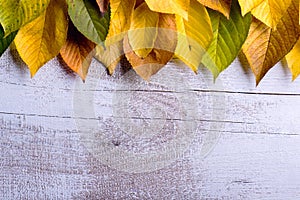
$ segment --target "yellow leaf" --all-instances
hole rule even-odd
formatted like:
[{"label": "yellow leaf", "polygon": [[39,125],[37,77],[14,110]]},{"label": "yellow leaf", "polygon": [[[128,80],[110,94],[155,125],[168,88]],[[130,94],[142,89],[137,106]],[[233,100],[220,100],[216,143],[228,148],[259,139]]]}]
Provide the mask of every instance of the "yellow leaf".
[{"label": "yellow leaf", "polygon": [[124,54],[122,46],[122,41],[119,41],[115,43],[105,47],[105,48],[101,45],[97,45],[96,49],[96,53],[94,57],[99,61],[106,66],[108,70],[110,75],[112,75],[113,74],[115,70],[117,65],[121,59],[121,58]]},{"label": "yellow leaf", "polygon": [[151,11],[148,7],[146,3],[142,3],[139,7],[134,10],[130,28],[128,32],[128,36],[129,42],[130,45],[133,50],[139,57],[144,58],[152,51],[157,34],[157,29],[159,18],[159,13]]},{"label": "yellow leaf", "polygon": [[231,0],[198,0],[199,2],[205,6],[206,6],[214,10],[218,11],[224,15],[228,19],[229,19],[231,6]]},{"label": "yellow leaf", "polygon": [[19,53],[21,57],[28,66],[30,70],[32,76],[47,62],[58,54],[61,48],[64,44],[66,40],[67,34],[68,23],[67,18],[67,11],[66,2],[59,0],[51,0],[47,8],[44,13],[33,21],[29,23],[20,29],[14,41],[15,41],[16,48]]},{"label": "yellow leaf", "polygon": [[90,64],[95,53],[94,49],[95,49],[96,45],[85,37],[75,28],[73,24],[69,24],[68,36],[67,41],[60,51],[60,54],[66,64],[84,80],[86,78]]},{"label": "yellow leaf", "polygon": [[238,0],[241,8],[242,14],[242,15],[246,15],[247,13],[251,11],[263,2],[265,0]]},{"label": "yellow leaf", "polygon": [[285,57],[289,68],[292,74],[292,79],[294,80],[299,76],[300,72],[300,58],[299,60],[300,54],[300,40],[299,38],[297,42],[291,51]]},{"label": "yellow leaf", "polygon": [[155,41],[154,47],[147,57],[143,58],[143,59],[136,55],[132,49],[129,43],[127,35],[125,36],[123,44],[124,51],[126,56],[136,73],[146,80],[149,80],[152,75],[156,73],[173,57],[174,53],[177,43],[177,36],[176,29],[175,16],[170,14],[159,14],[158,32],[157,37]]},{"label": "yellow leaf", "polygon": [[179,15],[185,19],[188,20],[188,12],[190,4],[190,0],[145,0],[145,1],[148,5],[150,9],[156,12],[167,13],[171,14],[175,14]]},{"label": "yellow leaf", "polygon": [[278,24],[276,29],[273,29],[267,26],[263,23],[256,19],[253,19],[250,29],[248,37],[246,41],[243,46],[243,51],[250,65],[252,70],[256,77],[257,85],[268,71],[270,69],[286,55],[292,48],[296,42],[299,36],[300,32],[298,22],[299,8],[299,4],[298,0],[293,0],[291,5],[288,9],[286,14],[283,17]]},{"label": "yellow leaf", "polygon": [[196,73],[201,62],[202,58],[210,44],[213,37],[213,33],[211,23],[209,16],[205,7],[195,0],[191,0],[191,3],[189,12],[188,21],[177,15],[176,16],[176,23],[178,34],[178,42],[177,47],[175,51],[175,55],[191,68]]},{"label": "yellow leaf", "polygon": [[272,28],[276,28],[276,26],[279,22],[280,20],[286,12],[291,3],[292,0],[239,0],[239,1],[243,15],[244,15],[250,11],[255,17],[267,25]]},{"label": "yellow leaf", "polygon": [[108,46],[122,40],[123,38],[125,33],[129,30],[132,13],[135,5],[135,0],[110,0],[111,15],[110,19],[110,23],[109,30],[105,43]]}]

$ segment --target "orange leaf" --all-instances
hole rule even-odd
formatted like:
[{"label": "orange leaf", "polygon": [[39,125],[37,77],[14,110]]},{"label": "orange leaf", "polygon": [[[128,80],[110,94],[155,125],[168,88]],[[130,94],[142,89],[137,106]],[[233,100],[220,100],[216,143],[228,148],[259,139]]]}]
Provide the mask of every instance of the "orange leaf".
[{"label": "orange leaf", "polygon": [[69,28],[67,41],[60,51],[60,55],[61,55],[65,63],[84,80],[85,80],[90,64],[94,55],[94,50],[96,46],[95,44],[86,38],[75,28],[73,24],[70,24]]},{"label": "orange leaf", "polygon": [[143,59],[136,55],[132,49],[129,43],[128,39],[128,35],[125,35],[124,39],[123,44],[124,51],[126,56],[136,73],[146,80],[149,80],[152,75],[156,73],[173,57],[175,49],[176,49],[177,41],[176,27],[175,16],[171,14],[159,14],[158,31],[158,35],[156,40],[154,44],[154,47],[147,57],[143,58]]}]

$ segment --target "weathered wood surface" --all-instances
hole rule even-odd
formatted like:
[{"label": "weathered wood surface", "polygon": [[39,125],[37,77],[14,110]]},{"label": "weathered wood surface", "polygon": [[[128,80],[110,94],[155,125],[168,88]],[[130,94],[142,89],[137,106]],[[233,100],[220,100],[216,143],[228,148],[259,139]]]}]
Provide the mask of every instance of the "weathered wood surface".
[{"label": "weathered wood surface", "polygon": [[254,78],[249,69],[241,67],[237,60],[224,72],[214,85],[211,75],[204,68],[197,76],[181,64],[170,63],[167,67],[153,77],[149,83],[143,81],[131,71],[125,73],[120,71],[113,77],[108,77],[99,63],[94,62],[85,85],[73,74],[62,68],[57,59],[52,60],[31,80],[25,65],[7,51],[0,61],[0,199],[300,199],[300,80],[292,82],[288,70],[279,65],[274,68],[256,89]]}]

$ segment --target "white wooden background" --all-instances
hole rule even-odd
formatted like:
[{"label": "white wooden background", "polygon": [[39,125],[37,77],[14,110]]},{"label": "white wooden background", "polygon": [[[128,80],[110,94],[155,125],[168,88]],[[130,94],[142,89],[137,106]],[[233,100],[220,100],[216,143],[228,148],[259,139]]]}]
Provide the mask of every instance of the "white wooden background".
[{"label": "white wooden background", "polygon": [[85,85],[72,72],[68,71],[55,59],[50,62],[31,79],[27,68],[14,53],[7,51],[0,60],[0,199],[273,199],[300,199],[300,80],[292,82],[288,69],[278,65],[271,70],[257,88],[253,76],[248,67],[242,67],[237,60],[223,73],[214,84],[211,75],[203,68],[199,74],[195,75],[184,65],[176,62],[170,63],[147,83],[142,80],[131,71],[126,73],[120,69],[112,78],[106,75],[103,67],[94,61]]}]

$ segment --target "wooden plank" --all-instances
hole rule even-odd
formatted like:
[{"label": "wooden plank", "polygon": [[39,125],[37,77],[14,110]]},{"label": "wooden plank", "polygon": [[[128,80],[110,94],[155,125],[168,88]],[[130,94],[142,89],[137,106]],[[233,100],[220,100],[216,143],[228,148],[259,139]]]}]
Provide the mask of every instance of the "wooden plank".
[{"label": "wooden plank", "polygon": [[288,70],[279,65],[273,69],[256,89],[254,78],[247,68],[242,68],[237,60],[221,75],[215,85],[208,70],[201,69],[201,74],[194,75],[189,69],[174,61],[152,78],[150,82],[144,82],[131,71],[125,74],[119,71],[112,77],[108,76],[100,64],[94,61],[85,85],[78,77],[62,68],[57,59],[52,60],[31,80],[25,65],[15,55],[7,51],[0,61],[0,199],[192,199],[298,199],[300,195],[300,144],[299,81],[291,82]]},{"label": "wooden plank", "polygon": [[[299,94],[299,80],[292,82],[291,79],[291,75],[288,69],[280,64],[278,64],[273,68],[269,72],[258,87],[255,86],[255,79],[249,67],[240,65],[239,60],[235,60],[220,76],[217,80],[217,83],[221,81],[223,86],[222,91],[253,93],[275,93],[292,94],[290,95]],[[65,70],[65,67],[62,67],[56,59],[53,60],[44,66],[33,79],[29,79],[29,72],[24,63],[17,57],[14,51],[12,55],[10,51],[8,51],[1,57],[1,68],[0,77],[1,83],[6,83],[22,85],[32,87],[48,87],[66,89],[72,89],[74,80],[76,77],[73,73]],[[213,78],[209,71],[201,67],[199,75],[194,75],[188,68],[177,61],[173,61],[168,65],[172,71],[171,75],[182,75],[191,80],[191,86],[196,90],[204,90],[203,85],[196,81],[198,79],[204,79],[209,86],[213,85]],[[52,87],[57,84],[60,87]],[[93,64],[98,64],[95,60]]]},{"label": "wooden plank", "polygon": [[[69,119],[52,120],[34,117],[6,116],[1,119],[1,124],[5,122],[5,126],[1,125],[1,179],[2,197],[7,199],[32,197],[41,198],[67,198],[76,197],[80,198],[89,197],[117,198],[124,197],[129,198],[133,195],[144,197],[160,198],[183,197],[193,198],[230,199],[293,199],[299,197],[300,178],[299,169],[299,159],[300,152],[298,135],[287,135],[251,134],[223,132],[219,141],[211,153],[203,159],[199,150],[201,146],[200,138],[195,139],[189,151],[187,151],[185,157],[160,170],[146,173],[136,174],[113,170],[102,164],[86,150],[76,132],[43,129],[44,124],[48,123],[53,124],[63,123],[67,128]],[[41,126],[28,126],[25,121],[35,121]],[[200,128],[198,133],[205,134],[206,132]]]}]

